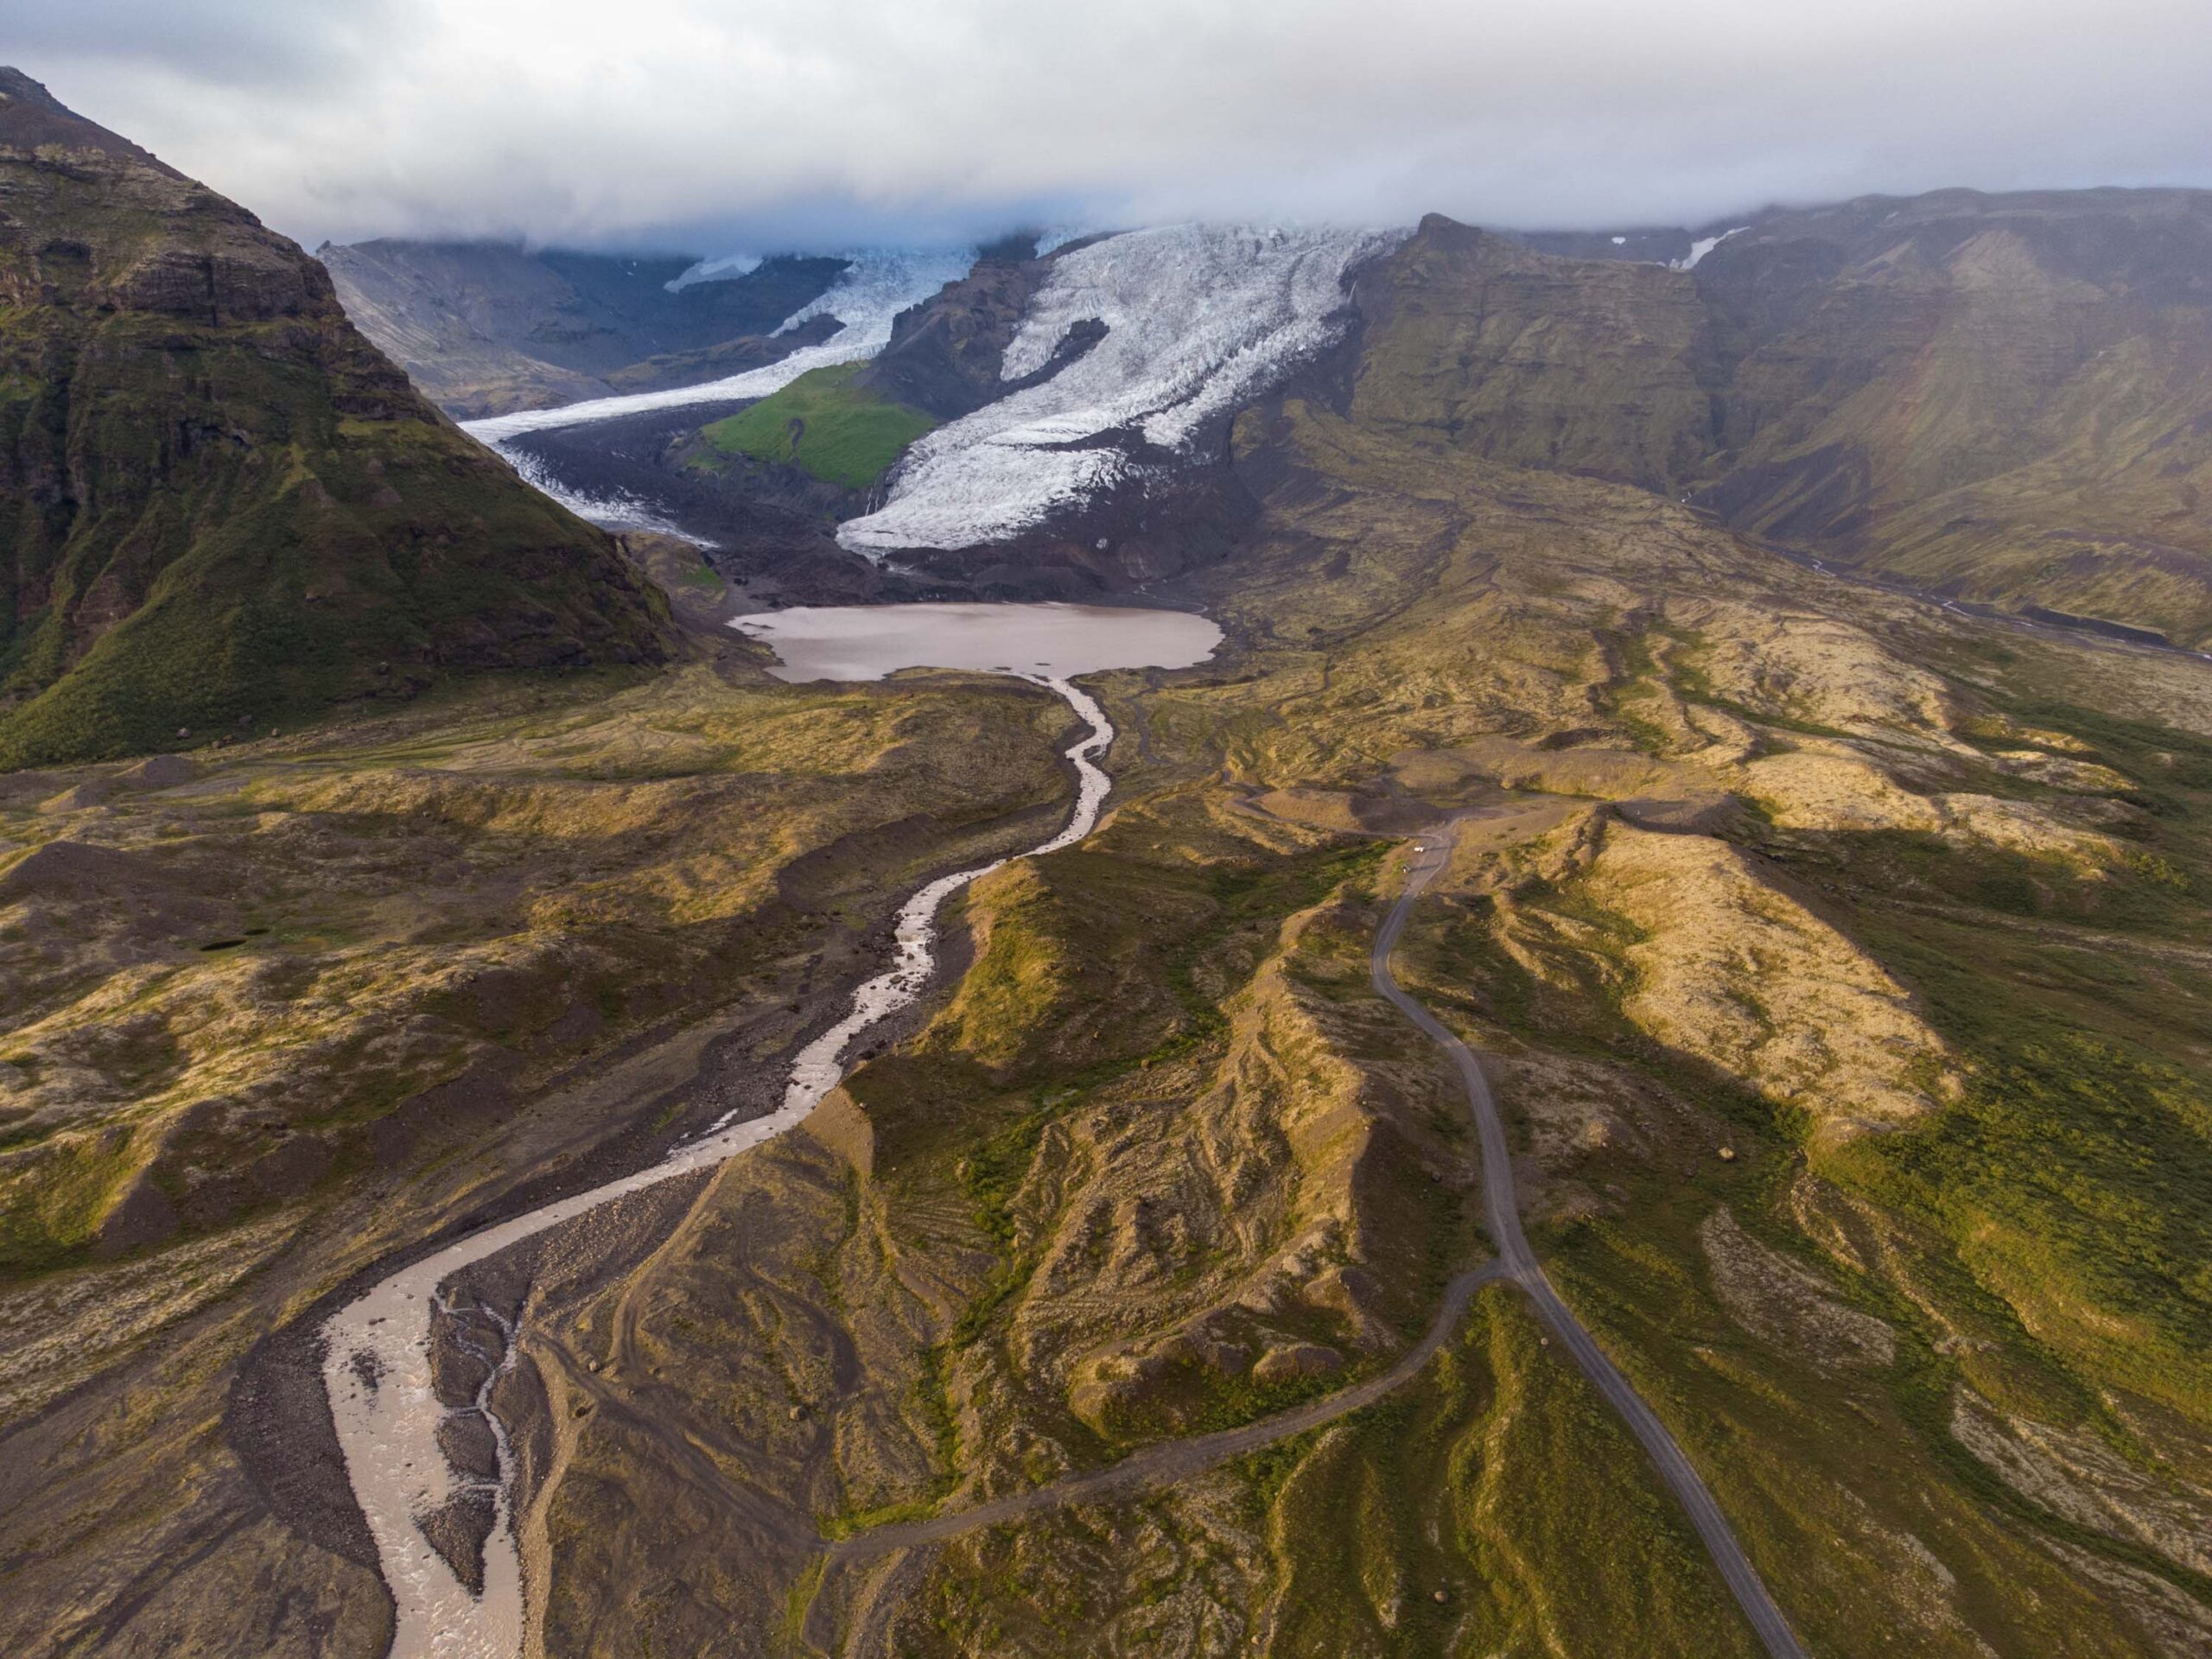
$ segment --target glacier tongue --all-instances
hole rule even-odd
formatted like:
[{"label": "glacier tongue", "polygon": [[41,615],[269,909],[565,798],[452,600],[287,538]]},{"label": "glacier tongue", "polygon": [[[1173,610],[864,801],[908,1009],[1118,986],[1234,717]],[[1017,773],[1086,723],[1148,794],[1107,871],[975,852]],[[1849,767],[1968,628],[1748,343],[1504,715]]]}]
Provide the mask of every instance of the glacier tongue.
[{"label": "glacier tongue", "polygon": [[462,429],[491,445],[524,433],[570,426],[696,403],[765,397],[810,370],[871,358],[888,343],[896,315],[967,274],[974,261],[974,251],[876,250],[848,252],[849,266],[825,292],[791,315],[775,331],[780,335],[818,315],[835,316],[844,327],[821,344],[800,347],[776,363],[715,380],[664,390],[588,400],[551,409],[528,410],[464,422]]},{"label": "glacier tongue", "polygon": [[1059,257],[1007,351],[1001,375],[1011,381],[1044,367],[1071,324],[1096,318],[1109,331],[1093,349],[1041,384],[1004,397],[922,438],[910,449],[882,509],[841,526],[840,543],[868,555],[906,548],[958,548],[1010,538],[1149,464],[1130,454],[1129,435],[1158,450],[1186,451],[1206,423],[1273,387],[1298,363],[1339,338],[1345,273],[1359,261],[1396,246],[1409,232],[1182,226],[1120,233]]}]

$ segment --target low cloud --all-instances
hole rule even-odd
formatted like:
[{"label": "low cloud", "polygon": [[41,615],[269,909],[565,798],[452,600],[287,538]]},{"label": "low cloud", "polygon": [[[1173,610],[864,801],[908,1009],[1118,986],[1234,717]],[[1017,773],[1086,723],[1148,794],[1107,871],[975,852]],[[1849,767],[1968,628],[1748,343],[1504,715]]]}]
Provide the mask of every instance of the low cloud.
[{"label": "low cloud", "polygon": [[540,242],[723,249],[969,236],[1020,220],[1118,224],[1199,216],[1398,223],[1433,209],[1475,221],[1527,227],[1701,222],[1760,204],[1949,186],[2212,183],[2212,10],[2199,0],[812,0],[805,6],[702,0],[356,0],[343,8],[223,0],[16,0],[0,49],[86,115],[127,134],[308,242],[384,234],[517,236]]}]

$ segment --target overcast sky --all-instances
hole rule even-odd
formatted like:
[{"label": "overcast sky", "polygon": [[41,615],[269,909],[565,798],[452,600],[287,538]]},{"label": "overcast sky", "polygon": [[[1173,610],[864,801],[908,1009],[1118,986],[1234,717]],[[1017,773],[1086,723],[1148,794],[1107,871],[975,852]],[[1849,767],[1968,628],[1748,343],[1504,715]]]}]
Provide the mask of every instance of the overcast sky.
[{"label": "overcast sky", "polygon": [[4,0],[0,53],[77,110],[141,143],[307,243],[386,234],[521,236],[537,242],[728,251],[892,239],[955,239],[1019,221],[1125,224],[1199,216],[1395,223],[1434,209],[1474,222],[1532,227],[1701,222],[1762,204],[1967,185],[2212,184],[2212,0]]}]

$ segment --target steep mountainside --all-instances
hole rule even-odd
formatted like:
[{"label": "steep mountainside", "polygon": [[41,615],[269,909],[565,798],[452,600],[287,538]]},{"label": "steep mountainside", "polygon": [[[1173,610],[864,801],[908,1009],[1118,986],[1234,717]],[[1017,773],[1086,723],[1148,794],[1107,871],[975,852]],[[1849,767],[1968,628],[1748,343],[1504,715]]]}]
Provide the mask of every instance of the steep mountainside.
[{"label": "steep mountainside", "polygon": [[1718,451],[1701,498],[1739,526],[1967,597],[2050,607],[2158,628],[2192,645],[2212,641],[2212,517],[2202,493],[2212,482],[2212,192],[2100,191],[1993,197],[1954,191],[1906,200],[1877,198],[1770,220],[1720,245],[1694,273],[1713,326],[1722,397]]},{"label": "steep mountainside", "polygon": [[419,690],[442,671],[658,660],[668,649],[664,605],[606,537],[540,497],[440,416],[345,319],[322,268],[244,211],[59,105],[35,81],[0,73],[0,764],[114,753],[341,699]]},{"label": "steep mountainside", "polygon": [[1377,430],[1415,440],[1441,436],[1453,451],[1489,460],[1582,472],[1667,491],[1702,463],[1712,449],[1712,400],[1696,369],[1707,349],[1707,324],[1692,276],[1652,264],[1580,260],[1536,252],[1507,239],[1433,216],[1402,249],[1363,271],[1355,290],[1365,348],[1353,374],[1353,417]]},{"label": "steep mountainside", "polygon": [[826,290],[847,263],[830,257],[769,258],[747,272],[670,286],[695,264],[685,256],[613,256],[487,244],[378,240],[318,250],[350,318],[450,414],[467,418],[714,378],[766,364],[812,340],[827,327],[770,338],[780,323]]},{"label": "steep mountainside", "polygon": [[1716,243],[1693,267],[1565,258],[1432,218],[1403,248],[1363,275],[1357,300],[1375,339],[1355,368],[1358,414],[1475,456],[1609,477],[1694,498],[1747,531],[1948,594],[2141,626],[2195,645],[2212,641],[2212,522],[2202,499],[2212,463],[2212,193],[2110,190],[1994,197],[1955,191],[1770,215]]}]

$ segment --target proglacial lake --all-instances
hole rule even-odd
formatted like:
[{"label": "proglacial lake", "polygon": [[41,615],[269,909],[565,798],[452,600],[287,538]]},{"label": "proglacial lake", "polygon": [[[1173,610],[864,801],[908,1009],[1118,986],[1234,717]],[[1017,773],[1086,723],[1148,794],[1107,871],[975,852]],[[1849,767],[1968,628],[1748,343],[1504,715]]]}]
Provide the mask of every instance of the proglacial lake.
[{"label": "proglacial lake", "polygon": [[1203,615],[1175,610],[1058,603],[974,603],[960,602],[796,608],[740,616],[729,626],[772,645],[781,661],[771,671],[786,681],[873,681],[904,668],[931,667],[1005,672],[1036,678],[1062,679],[1113,669],[1192,666],[1206,659],[1223,639],[1222,629]]}]

